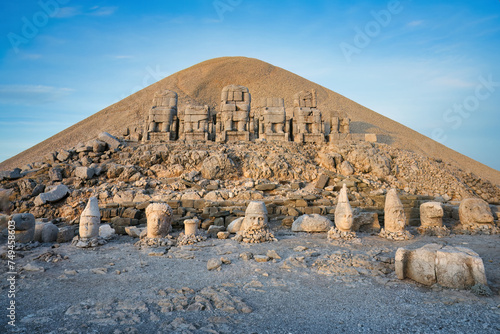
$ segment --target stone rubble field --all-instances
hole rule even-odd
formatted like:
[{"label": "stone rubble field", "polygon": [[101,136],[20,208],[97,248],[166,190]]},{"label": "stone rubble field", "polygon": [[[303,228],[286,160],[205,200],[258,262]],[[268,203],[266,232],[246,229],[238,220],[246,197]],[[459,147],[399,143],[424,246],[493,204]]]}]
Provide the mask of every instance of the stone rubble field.
[{"label": "stone rubble field", "polygon": [[[118,236],[99,248],[80,249],[68,244],[46,244],[24,251],[18,251],[16,262],[20,277],[17,281],[17,327],[7,329],[14,333],[324,333],[351,333],[497,333],[500,329],[500,246],[498,235],[486,236],[453,235],[442,238],[419,236],[409,241],[392,242],[370,234],[361,234],[356,242],[326,240],[326,233],[292,233],[286,229],[274,226],[273,230],[278,241],[258,244],[243,244],[233,240],[208,239],[194,245],[167,248],[141,249],[134,246],[134,239],[128,236]],[[484,296],[478,291],[446,289],[436,285],[427,287],[410,280],[398,280],[394,271],[394,256],[398,247],[414,249],[431,242],[471,248],[482,257],[492,295]],[[6,275],[3,267],[1,296],[7,293]],[[5,309],[7,300],[3,297],[0,306]]]}]

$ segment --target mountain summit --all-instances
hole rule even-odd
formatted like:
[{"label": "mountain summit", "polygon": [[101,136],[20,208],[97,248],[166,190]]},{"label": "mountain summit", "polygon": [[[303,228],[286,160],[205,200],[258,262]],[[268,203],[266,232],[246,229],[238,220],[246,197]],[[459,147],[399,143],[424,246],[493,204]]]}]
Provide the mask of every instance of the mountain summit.
[{"label": "mountain summit", "polygon": [[425,156],[441,160],[483,177],[498,185],[500,184],[500,172],[463,155],[411,129],[373,111],[339,94],[288,71],[257,59],[242,57],[225,57],[208,60],[173,74],[100,111],[0,164],[1,170],[17,167],[40,159],[49,152],[75,146],[80,142],[84,142],[97,137],[103,131],[119,136],[126,127],[144,126],[153,99],[156,92],[169,89],[178,93],[178,109],[182,110],[189,104],[207,105],[217,110],[221,89],[228,85],[235,84],[248,87],[253,100],[268,97],[284,97],[285,107],[292,107],[294,94],[300,91],[314,89],[317,94],[318,108],[326,115],[337,113],[348,116],[351,120],[351,132],[356,133],[377,133],[378,141],[400,149],[410,150]]}]

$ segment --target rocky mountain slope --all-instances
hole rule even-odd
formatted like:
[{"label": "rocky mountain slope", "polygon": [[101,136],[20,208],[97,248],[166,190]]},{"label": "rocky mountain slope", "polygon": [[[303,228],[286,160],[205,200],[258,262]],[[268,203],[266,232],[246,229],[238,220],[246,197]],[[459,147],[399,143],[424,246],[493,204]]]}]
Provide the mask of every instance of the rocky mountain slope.
[{"label": "rocky mountain slope", "polygon": [[352,118],[351,128],[353,133],[365,132],[378,134],[379,141],[392,147],[410,151],[432,159],[440,160],[466,172],[474,173],[498,185],[500,184],[500,172],[456,152],[406,127],[352,101],[345,97],[290,72],[259,60],[241,57],[224,57],[206,61],[176,73],[100,111],[86,119],[0,164],[0,170],[12,169],[31,162],[40,161],[48,152],[75,147],[78,143],[94,139],[103,130],[119,136],[125,128],[141,126],[148,113],[154,93],[163,89],[175,90],[179,95],[179,108],[182,109],[187,103],[207,104],[217,108],[222,87],[231,84],[240,84],[249,88],[253,99],[264,97],[283,97],[287,107],[290,107],[295,93],[302,90],[316,89],[318,96],[318,106],[326,116],[337,111]]}]

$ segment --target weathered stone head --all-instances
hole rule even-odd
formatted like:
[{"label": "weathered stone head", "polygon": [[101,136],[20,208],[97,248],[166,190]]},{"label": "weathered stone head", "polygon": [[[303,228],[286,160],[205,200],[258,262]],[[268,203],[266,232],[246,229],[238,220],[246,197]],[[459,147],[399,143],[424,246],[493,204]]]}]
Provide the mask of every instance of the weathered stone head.
[{"label": "weathered stone head", "polygon": [[248,206],[245,213],[245,217],[242,224],[242,230],[246,231],[255,230],[260,230],[268,227],[268,214],[267,209],[263,201],[251,201]]},{"label": "weathered stone head", "polygon": [[384,215],[384,228],[386,232],[399,232],[404,231],[405,226],[406,222],[406,218],[403,206],[397,194],[396,189],[390,189],[387,194],[386,197]]},{"label": "weathered stone head", "polygon": [[153,108],[156,107],[165,107],[176,108],[177,104],[178,96],[176,92],[169,90],[162,90],[164,91],[159,91],[155,93],[153,100]]},{"label": "weathered stone head", "polygon": [[437,202],[425,202],[420,207],[420,218],[422,227],[441,227],[443,224],[442,220],[444,213],[441,203]]},{"label": "weathered stone head", "polygon": [[173,216],[173,212],[172,208],[168,205],[164,203],[150,203],[146,209],[147,225],[147,238],[163,238],[167,236],[170,231]]},{"label": "weathered stone head", "polygon": [[80,238],[84,240],[89,239],[97,238],[99,236],[100,214],[97,198],[95,197],[90,197],[86,207],[82,213],[80,217],[79,232]]},{"label": "weathered stone head", "polygon": [[481,199],[477,198],[468,198],[461,201],[459,208],[459,216],[461,225],[466,226],[476,225],[481,224],[493,224],[494,219],[490,208],[487,202]]},{"label": "weathered stone head", "polygon": [[34,240],[35,228],[35,218],[33,214],[29,213],[23,213],[21,214],[14,214],[11,218],[15,223],[14,229],[15,231],[15,241],[19,243],[26,243],[30,242]]},{"label": "weathered stone head", "polygon": [[345,232],[351,231],[353,224],[353,214],[352,209],[349,203],[346,184],[344,184],[339,194],[337,206],[335,212],[335,225],[340,231]]}]

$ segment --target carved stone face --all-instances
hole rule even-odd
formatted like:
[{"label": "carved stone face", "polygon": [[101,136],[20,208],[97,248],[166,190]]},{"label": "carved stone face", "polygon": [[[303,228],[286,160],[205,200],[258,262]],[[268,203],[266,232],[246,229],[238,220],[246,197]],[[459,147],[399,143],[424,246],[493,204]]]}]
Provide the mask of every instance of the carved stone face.
[{"label": "carved stone face", "polygon": [[98,238],[99,234],[100,215],[97,198],[95,197],[91,197],[88,202],[86,207],[82,213],[80,217],[79,232],[80,238],[85,239]]},{"label": "carved stone face", "polygon": [[172,209],[167,205],[163,203],[152,203],[146,208],[147,224],[147,238],[163,238],[167,236],[170,231],[172,218]]},{"label": "carved stone face", "polygon": [[469,198],[463,200],[460,205],[459,210],[460,223],[463,225],[488,224],[492,224],[494,220],[491,210],[487,202],[481,199],[475,198]]},{"label": "carved stone face", "polygon": [[249,230],[258,230],[266,227],[267,225],[267,216],[266,216],[262,214],[250,214],[246,216],[245,215],[245,219]]},{"label": "carved stone face", "polygon": [[426,227],[442,227],[442,220],[444,213],[441,204],[437,202],[428,202],[420,205],[420,214],[421,226]]},{"label": "carved stone face", "polygon": [[246,211],[244,220],[242,224],[242,229],[247,231],[252,230],[259,230],[267,227],[268,223],[268,217],[267,210],[264,203],[260,201],[252,201],[248,206]]},{"label": "carved stone face", "polygon": [[340,205],[336,208],[335,215],[335,224],[338,229],[344,232],[346,232],[351,231],[353,224],[353,215],[352,210],[349,204],[344,203]]},{"label": "carved stone face", "polygon": [[403,231],[406,223],[406,220],[404,211],[402,207],[390,207],[392,208],[387,208],[385,211],[385,230],[389,232],[398,232]]},{"label": "carved stone face", "polygon": [[147,218],[147,236],[150,238],[161,238],[167,235],[169,231],[169,227],[167,223],[166,216],[165,214],[161,212],[155,211],[150,214]]},{"label": "carved stone face", "polygon": [[84,216],[80,218],[79,232],[80,238],[85,239],[89,239],[98,237],[99,233],[99,229],[100,219],[99,217]]}]

